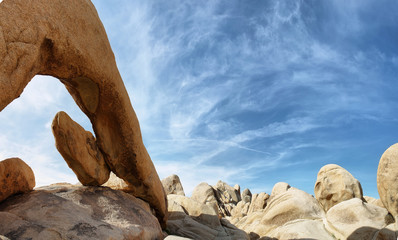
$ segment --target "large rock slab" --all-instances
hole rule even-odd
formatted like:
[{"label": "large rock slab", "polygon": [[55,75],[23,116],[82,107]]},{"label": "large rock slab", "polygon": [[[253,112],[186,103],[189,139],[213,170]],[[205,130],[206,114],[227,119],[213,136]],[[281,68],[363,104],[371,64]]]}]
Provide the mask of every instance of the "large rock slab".
[{"label": "large rock slab", "polygon": [[387,209],[394,217],[397,222],[398,218],[398,187],[397,183],[398,175],[398,143],[388,148],[383,154],[379,162],[377,174],[377,185],[380,198],[383,204]]},{"label": "large rock slab", "polygon": [[126,193],[102,187],[93,187],[75,186],[68,184],[58,184],[50,186],[42,187],[29,193],[12,197],[0,204],[0,234],[12,239],[50,239],[54,240],[61,239],[137,239],[162,239],[163,237],[161,228],[155,216],[152,215],[148,204]]},{"label": "large rock slab", "polygon": [[368,204],[357,198],[354,198],[340,203],[332,207],[326,214],[326,229],[339,239],[348,239],[346,238],[361,240],[371,239],[377,232],[377,231],[386,226],[393,221],[393,219],[389,219],[387,210],[372,204]]},{"label": "large rock slab", "polygon": [[29,192],[34,188],[35,184],[35,179],[34,174],[32,170],[25,162],[18,158],[10,158],[0,162],[0,202],[13,195],[19,193]]},{"label": "large rock slab", "polygon": [[86,0],[38,0],[34,1],[18,0],[7,0],[0,3],[0,111],[21,95],[22,91],[35,75],[48,75],[58,78],[65,86],[79,107],[88,117],[93,125],[98,146],[111,170],[119,177],[126,181],[133,188],[134,195],[149,202],[155,210],[160,222],[165,225],[167,217],[167,209],[166,196],[155,168],[143,143],[139,123],[130,101],[129,97],[116,65],[115,59],[104,28],[93,4]]},{"label": "large rock slab", "polygon": [[168,194],[175,194],[185,196],[185,194],[180,180],[178,176],[174,174],[161,180],[164,190],[165,188],[165,192],[168,196]]},{"label": "large rock slab", "polygon": [[314,190],[315,196],[326,212],[332,207],[337,204],[343,201],[355,198],[363,199],[362,188],[358,180],[353,177],[348,171],[341,167],[335,164],[328,164],[321,168],[318,173],[316,182]]},{"label": "large rock slab", "polygon": [[106,182],[109,178],[110,172],[109,168],[105,161],[103,156],[96,143],[96,140],[92,134],[70,118],[66,113],[61,111],[57,113],[52,122],[52,130],[55,140],[56,147],[67,163],[69,167],[73,170],[80,182],[84,185],[99,186]]}]

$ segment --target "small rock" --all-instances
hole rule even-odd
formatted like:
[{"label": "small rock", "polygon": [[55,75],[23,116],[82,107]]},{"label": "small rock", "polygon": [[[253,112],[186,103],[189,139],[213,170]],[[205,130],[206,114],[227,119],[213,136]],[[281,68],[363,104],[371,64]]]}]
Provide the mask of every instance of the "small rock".
[{"label": "small rock", "polygon": [[34,174],[32,170],[25,162],[18,158],[10,158],[0,162],[0,202],[15,194],[20,193],[29,192],[34,188],[35,184],[35,179]]},{"label": "small rock", "polygon": [[292,187],[287,183],[283,182],[279,182],[275,184],[273,188],[271,193],[271,197],[276,196],[285,192],[287,191]]},{"label": "small rock", "polygon": [[264,192],[262,192],[258,194],[254,194],[252,197],[251,203],[249,208],[248,213],[250,213],[258,211],[262,211],[267,205],[267,201],[269,200],[270,196],[270,195]]},{"label": "small rock", "polygon": [[251,202],[252,194],[249,189],[245,188],[241,195],[241,197],[242,201],[246,203],[250,203]]}]

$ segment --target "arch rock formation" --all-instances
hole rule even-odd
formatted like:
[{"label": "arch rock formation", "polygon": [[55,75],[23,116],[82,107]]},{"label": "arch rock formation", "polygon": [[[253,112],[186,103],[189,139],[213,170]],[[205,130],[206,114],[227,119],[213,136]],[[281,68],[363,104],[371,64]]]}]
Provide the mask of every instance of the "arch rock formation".
[{"label": "arch rock formation", "polygon": [[65,86],[79,107],[88,117],[92,123],[96,138],[96,143],[111,171],[128,183],[133,190],[132,194],[146,201],[153,207],[160,222],[164,227],[167,217],[167,201],[158,175],[142,140],[139,123],[116,65],[115,59],[104,28],[92,3],[88,0],[4,0],[0,5],[0,111],[21,95],[23,90],[35,75],[48,75],[58,78]]}]

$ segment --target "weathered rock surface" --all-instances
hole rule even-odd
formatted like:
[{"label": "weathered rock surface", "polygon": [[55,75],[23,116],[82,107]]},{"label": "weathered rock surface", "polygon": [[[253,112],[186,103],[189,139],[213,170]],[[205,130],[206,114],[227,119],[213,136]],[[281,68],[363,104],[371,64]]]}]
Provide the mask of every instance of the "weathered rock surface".
[{"label": "weathered rock surface", "polygon": [[377,173],[377,185],[380,198],[383,204],[387,209],[394,217],[397,222],[398,218],[398,187],[397,183],[398,173],[398,143],[389,147],[383,154],[380,160]]},{"label": "weathered rock surface", "polygon": [[308,220],[298,219],[300,220],[295,220],[288,222],[282,226],[275,229],[268,233],[264,239],[314,239],[331,240],[335,239],[324,227],[322,220]]},{"label": "weathered rock surface", "polygon": [[219,221],[218,212],[209,206],[205,204],[197,202],[185,196],[170,194],[172,195],[168,195],[168,203],[169,219],[167,223],[167,229],[169,233],[176,235],[193,239],[198,239],[233,240],[248,239],[247,235],[244,231],[240,230],[226,220]]},{"label": "weathered rock surface", "polygon": [[266,208],[261,212],[256,212],[250,213],[236,224],[237,227],[244,230],[248,233],[252,232],[261,237],[265,237],[271,231],[291,221],[302,219],[313,220],[321,220],[325,215],[323,210],[314,197],[309,194],[297,189],[291,189],[284,193],[276,195],[269,201]]},{"label": "weathered rock surface", "polygon": [[13,195],[19,193],[29,192],[34,188],[35,184],[35,179],[34,174],[32,170],[25,162],[18,158],[10,158],[0,162],[0,202]]},{"label": "weathered rock surface", "polygon": [[166,213],[167,209],[166,196],[154,166],[143,143],[139,123],[116,65],[115,59],[104,28],[92,3],[86,0],[38,0],[34,1],[14,0],[0,3],[0,111],[21,95],[22,91],[33,77],[39,74],[52,76],[61,80],[80,108],[88,117],[93,125],[98,147],[101,151],[106,162],[112,171],[131,186],[134,195],[147,201],[155,209],[160,222],[164,225],[167,218]]},{"label": "weathered rock surface", "polygon": [[215,191],[212,186],[204,182],[199,184],[199,185],[195,187],[192,193],[191,199],[192,199],[200,203],[204,203],[212,208],[217,212],[219,211],[218,201],[216,197]]},{"label": "weathered rock surface", "polygon": [[264,192],[262,192],[258,194],[253,194],[252,197],[251,203],[248,210],[248,213],[250,213],[258,211],[262,211],[267,205],[267,203],[270,197],[270,195]]},{"label": "weathered rock surface", "polygon": [[363,202],[361,199],[354,198],[342,202],[332,207],[326,214],[326,229],[339,239],[346,239],[348,238],[361,240],[372,239],[378,230],[386,226],[394,220],[388,217],[387,209]]},{"label": "weathered rock surface", "polygon": [[97,145],[94,137],[89,131],[85,131],[84,128],[70,118],[66,113],[61,111],[56,114],[52,123],[52,130],[55,140],[56,147],[68,165],[74,172],[79,180],[83,185],[100,186],[108,180],[110,172],[109,168],[104,159],[102,154]]},{"label": "weathered rock surface", "polygon": [[341,167],[335,164],[328,164],[321,168],[318,174],[314,190],[315,196],[326,212],[332,207],[340,202],[354,198],[363,199],[362,188],[358,180],[353,177],[348,171]]},{"label": "weathered rock surface", "polygon": [[162,239],[163,237],[161,228],[155,216],[152,215],[148,204],[126,193],[103,187],[92,187],[76,186],[68,184],[57,184],[39,188],[38,189],[22,195],[13,196],[0,204],[0,234],[12,239],[138,239]]},{"label": "weathered rock surface", "polygon": [[246,190],[245,188],[241,194],[241,197],[242,201],[246,203],[250,203],[252,198],[252,194],[250,190],[246,188]]},{"label": "weathered rock surface", "polygon": [[385,208],[381,200],[380,199],[376,199],[372,197],[366,196],[363,197],[364,199],[367,203],[375,205],[381,207]]},{"label": "weathered rock surface", "polygon": [[274,196],[276,196],[285,192],[289,190],[292,187],[287,183],[283,182],[279,182],[275,184],[272,190],[271,194],[272,198]]},{"label": "weathered rock surface", "polygon": [[122,179],[118,177],[112,172],[111,171],[109,178],[107,182],[102,185],[103,186],[108,187],[115,190],[119,190],[123,191],[127,193],[131,193],[134,191],[134,187],[133,189]]},{"label": "weathered rock surface", "polygon": [[178,176],[174,174],[170,176],[161,180],[162,184],[166,194],[168,195],[171,194],[175,194],[185,196],[185,194],[182,185]]},{"label": "weathered rock surface", "polygon": [[231,203],[236,205],[241,199],[240,198],[240,194],[239,189],[234,189],[236,188],[232,187],[226,183],[219,180],[214,188],[216,191],[216,196],[220,199],[222,203],[227,204]]}]

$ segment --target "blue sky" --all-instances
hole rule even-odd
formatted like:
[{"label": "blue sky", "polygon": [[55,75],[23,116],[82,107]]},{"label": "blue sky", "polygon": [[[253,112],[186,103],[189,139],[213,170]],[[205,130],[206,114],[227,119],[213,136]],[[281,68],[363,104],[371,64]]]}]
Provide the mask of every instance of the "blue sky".
[{"label": "blue sky", "polygon": [[[253,192],[271,192],[274,183],[282,181],[312,194],[318,170],[325,164],[334,163],[348,170],[361,182],[365,195],[377,197],[376,173],[380,156],[391,145],[398,142],[398,14],[398,3],[394,1],[194,1],[106,1],[94,0],[94,4],[105,27],[121,73],[140,122],[144,141],[161,178],[174,173],[179,175],[188,195],[199,182],[215,183],[220,179],[232,185],[237,183]],[[77,179],[56,150],[50,127],[52,119],[58,111],[65,111],[86,129],[91,130],[90,122],[80,111],[61,83],[50,77],[36,76],[21,96],[0,113],[0,159],[19,156],[33,168],[38,186],[65,181],[75,183]]]}]

